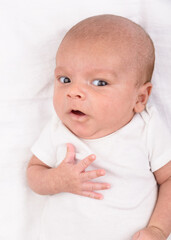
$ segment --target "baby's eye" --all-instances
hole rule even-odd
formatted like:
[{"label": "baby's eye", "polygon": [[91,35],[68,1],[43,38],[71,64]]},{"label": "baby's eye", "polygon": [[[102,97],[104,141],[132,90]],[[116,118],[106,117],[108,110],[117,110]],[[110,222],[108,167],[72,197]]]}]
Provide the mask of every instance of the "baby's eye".
[{"label": "baby's eye", "polygon": [[70,83],[71,81],[68,77],[62,76],[63,77],[59,77],[59,80],[60,82],[65,84],[66,83]]},{"label": "baby's eye", "polygon": [[98,86],[106,86],[108,83],[106,81],[102,80],[94,80],[92,83],[93,85]]}]

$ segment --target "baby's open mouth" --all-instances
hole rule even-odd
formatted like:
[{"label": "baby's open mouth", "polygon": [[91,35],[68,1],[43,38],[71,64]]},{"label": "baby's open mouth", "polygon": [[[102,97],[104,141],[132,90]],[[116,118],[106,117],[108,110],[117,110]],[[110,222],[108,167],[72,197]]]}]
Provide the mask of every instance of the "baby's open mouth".
[{"label": "baby's open mouth", "polygon": [[73,110],[70,112],[78,116],[83,116],[86,115],[82,112],[78,110]]}]

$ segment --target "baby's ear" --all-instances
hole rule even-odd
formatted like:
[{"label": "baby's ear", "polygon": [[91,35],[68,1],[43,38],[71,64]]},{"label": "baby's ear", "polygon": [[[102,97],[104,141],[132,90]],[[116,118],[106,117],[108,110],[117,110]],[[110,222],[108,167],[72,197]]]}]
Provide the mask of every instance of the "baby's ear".
[{"label": "baby's ear", "polygon": [[152,88],[152,84],[149,82],[147,83],[146,83],[139,87],[138,92],[137,99],[136,103],[134,107],[134,111],[135,113],[139,113],[143,111],[144,110],[149,97],[151,93]]}]

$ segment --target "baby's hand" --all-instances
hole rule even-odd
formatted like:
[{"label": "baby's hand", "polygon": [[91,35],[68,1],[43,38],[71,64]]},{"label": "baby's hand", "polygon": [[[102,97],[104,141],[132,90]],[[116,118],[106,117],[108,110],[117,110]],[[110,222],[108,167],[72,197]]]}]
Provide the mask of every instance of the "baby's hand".
[{"label": "baby's hand", "polygon": [[67,144],[67,153],[65,158],[60,165],[56,168],[56,172],[59,177],[60,174],[61,184],[61,192],[68,192],[96,199],[103,199],[103,195],[94,191],[98,190],[102,190],[110,188],[110,185],[107,183],[102,183],[92,182],[91,180],[105,175],[105,170],[103,169],[99,169],[85,172],[85,169],[94,161],[96,157],[93,154],[87,157],[76,164],[75,159],[75,150],[73,145],[71,144]]},{"label": "baby's hand", "polygon": [[149,227],[143,229],[138,232],[133,236],[132,240],[166,240],[166,238],[163,233],[159,228],[153,226],[149,226]]}]

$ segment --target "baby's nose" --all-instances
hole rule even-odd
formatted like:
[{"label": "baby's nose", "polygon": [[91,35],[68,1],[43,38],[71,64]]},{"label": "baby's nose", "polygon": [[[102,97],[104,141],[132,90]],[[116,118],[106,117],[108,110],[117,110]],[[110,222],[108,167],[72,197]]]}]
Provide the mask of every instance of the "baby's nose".
[{"label": "baby's nose", "polygon": [[75,86],[75,87],[70,88],[67,94],[67,97],[74,99],[78,99],[83,100],[85,99],[85,94],[83,90],[83,89],[80,88]]}]

